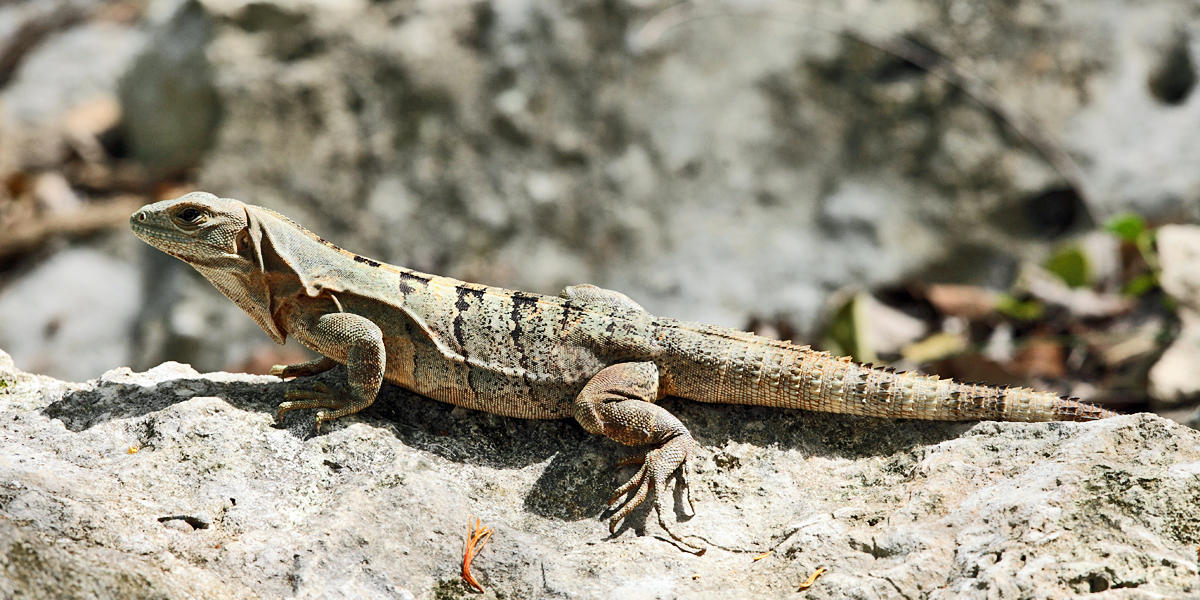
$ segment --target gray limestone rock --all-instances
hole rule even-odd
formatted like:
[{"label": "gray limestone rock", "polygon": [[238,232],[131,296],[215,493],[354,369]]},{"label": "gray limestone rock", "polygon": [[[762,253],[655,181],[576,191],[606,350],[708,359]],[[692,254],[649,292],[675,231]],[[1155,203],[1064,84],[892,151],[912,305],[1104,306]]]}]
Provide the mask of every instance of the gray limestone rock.
[{"label": "gray limestone rock", "polygon": [[[21,367],[31,371],[50,372],[62,377],[80,379],[93,378],[114,367],[129,361],[135,350],[130,335],[143,308],[141,275],[132,263],[113,252],[103,252],[89,248],[75,248],[59,253],[30,271],[18,281],[0,290],[0,314],[10,316],[0,321],[0,344],[11,353]],[[116,246],[132,246],[126,239]]]},{"label": "gray limestone rock", "polygon": [[212,25],[208,15],[196,1],[177,2],[170,17],[154,28],[152,37],[121,80],[120,95],[125,115],[123,129],[132,156],[146,166],[152,174],[160,176],[172,174],[194,167],[201,162],[212,141],[220,110],[206,53],[212,34]]},{"label": "gray limestone rock", "polygon": [[1200,107],[1186,80],[1200,16],[1190,1],[1079,7],[1054,1],[921,4],[903,1],[857,5],[715,2],[694,8],[669,2],[585,2],[572,8],[529,2],[314,4],[203,1],[216,23],[208,52],[223,116],[199,175],[204,189],[277,208],[341,245],[382,260],[457,277],[546,293],[583,281],[622,290],[658,314],[743,328],[754,317],[785,320],[810,336],[837,289],[885,286],[910,278],[1008,286],[1018,260],[1038,257],[1057,240],[1129,207],[1167,220],[1200,216],[1195,159],[1185,125]]},{"label": "gray limestone rock", "polygon": [[314,436],[309,415],[289,415],[283,428],[273,425],[273,409],[288,385],[273,377],[198,372],[171,362],[140,374],[121,368],[79,385],[21,372],[0,352],[0,596],[166,598],[473,598],[458,577],[468,516],[476,515],[497,531],[472,568],[491,598],[793,598],[798,585],[819,567],[828,569],[805,594],[812,598],[1058,598],[1100,592],[1111,598],[1180,597],[1200,593],[1196,556],[1200,535],[1200,433],[1151,415],[1131,415],[1088,424],[918,423],[666,400],[703,445],[691,477],[698,517],[681,519],[681,497],[666,521],[679,534],[702,535],[714,544],[703,557],[683,553],[671,544],[645,509],[610,538],[602,521],[607,496],[632,470],[616,468],[627,451],[568,422],[521,421],[452,408],[387,386],[377,405]]}]

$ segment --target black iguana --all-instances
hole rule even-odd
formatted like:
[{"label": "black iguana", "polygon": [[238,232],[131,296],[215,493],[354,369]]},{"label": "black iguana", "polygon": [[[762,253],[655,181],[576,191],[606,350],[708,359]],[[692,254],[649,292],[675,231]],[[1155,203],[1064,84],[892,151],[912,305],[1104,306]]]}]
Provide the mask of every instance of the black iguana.
[{"label": "black iguana", "polygon": [[613,501],[632,490],[632,498],[610,518],[610,531],[652,492],[661,523],[663,486],[698,446],[682,422],[654,402],[668,395],[704,402],[745,404],[895,418],[938,420],[994,419],[1015,421],[1090,420],[1114,415],[1110,411],[1028,388],[999,388],[959,383],[934,376],[868,367],[801,346],[730,329],[654,316],[623,294],[586,284],[567,287],[556,297],[475,284],[389,265],[345,251],[272,210],[196,191],[176,199],[146,205],[131,216],[132,230],[147,243],[190,264],[252,317],[279,344],[289,335],[323,356],[307,363],[274,367],[271,373],[285,377],[313,375],[344,363],[348,377],[344,390],[321,385],[289,391],[277,414],[299,409],[317,409],[316,426],[371,406],[384,379],[428,397],[464,407],[514,417],[537,419],[575,418],[586,430],[628,445],[649,445],[638,474],[616,491]]}]

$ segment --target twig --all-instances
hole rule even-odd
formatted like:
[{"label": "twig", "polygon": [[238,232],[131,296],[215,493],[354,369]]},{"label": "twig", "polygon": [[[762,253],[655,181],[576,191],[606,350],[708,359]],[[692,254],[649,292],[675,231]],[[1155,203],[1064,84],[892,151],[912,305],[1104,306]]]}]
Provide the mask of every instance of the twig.
[{"label": "twig", "polygon": [[80,236],[125,226],[132,212],[143,203],[144,198],[133,196],[124,196],[102,203],[87,204],[74,211],[49,214],[29,221],[0,226],[0,260],[36,247],[52,237],[61,235],[68,236]]}]

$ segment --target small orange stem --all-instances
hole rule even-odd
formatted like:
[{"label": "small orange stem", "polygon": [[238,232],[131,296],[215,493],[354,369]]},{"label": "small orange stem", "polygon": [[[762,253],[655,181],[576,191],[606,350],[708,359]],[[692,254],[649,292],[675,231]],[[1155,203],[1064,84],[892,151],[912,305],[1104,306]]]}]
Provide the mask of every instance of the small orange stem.
[{"label": "small orange stem", "polygon": [[816,579],[826,571],[826,568],[822,567],[816,570],[805,582],[801,583],[799,587],[799,591],[805,590],[815,583]]},{"label": "small orange stem", "polygon": [[468,528],[461,573],[462,578],[470,585],[478,591],[483,592],[483,588],[475,579],[470,572],[470,564],[490,538],[494,530],[483,525],[481,520],[476,518],[472,515],[468,521]]}]

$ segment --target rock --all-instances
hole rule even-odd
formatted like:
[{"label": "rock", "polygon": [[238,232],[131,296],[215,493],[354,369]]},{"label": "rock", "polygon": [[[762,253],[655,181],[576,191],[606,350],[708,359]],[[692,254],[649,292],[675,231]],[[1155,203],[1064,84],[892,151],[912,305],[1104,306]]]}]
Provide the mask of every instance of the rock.
[{"label": "rock", "polygon": [[1159,228],[1156,237],[1156,246],[1161,270],[1160,277],[1160,284],[1164,290],[1183,307],[1193,312],[1200,312],[1200,226],[1192,225],[1167,225]]},{"label": "rock", "polygon": [[[920,423],[667,400],[664,405],[681,417],[702,444],[691,479],[698,516],[686,522],[667,514],[671,528],[738,551],[713,546],[700,558],[674,548],[645,509],[610,538],[602,521],[607,496],[633,469],[616,470],[618,459],[631,453],[568,422],[521,421],[456,409],[388,387],[374,407],[311,434],[311,415],[289,415],[283,428],[272,425],[274,407],[288,386],[274,377],[195,372],[188,366],[169,362],[142,374],[119,368],[85,384],[70,384],[17,371],[0,355],[0,596],[215,598],[288,597],[466,597],[459,575],[467,517],[477,515],[496,532],[471,569],[490,594],[509,598],[788,597],[819,567],[828,568],[807,593],[827,597],[1068,597],[1109,590],[1150,597],[1178,597],[1200,593],[1194,548],[1200,543],[1200,433],[1149,414],[1125,416],[1091,423]],[[322,377],[328,383],[345,374],[337,369]]]},{"label": "rock", "polygon": [[[201,188],[277,208],[342,246],[383,260],[466,279],[547,293],[584,281],[623,290],[658,314],[743,328],[754,317],[788,320],[802,337],[812,336],[834,292],[849,286],[864,290],[916,278],[1007,288],[1021,259],[1040,259],[1050,244],[1124,207],[1171,215],[1195,210],[1190,161],[1182,126],[1197,105],[1183,98],[1165,107],[1147,84],[1148,74],[1185,29],[1187,1],[1086,11],[1038,1],[1016,9],[1001,1],[915,11],[905,3],[872,3],[869,9],[824,2],[805,12],[728,2],[694,14],[667,2],[585,3],[575,11],[534,3],[489,2],[425,10],[420,3],[246,3],[209,0],[201,4],[215,16],[207,55],[222,116],[199,171]],[[1128,142],[1108,137],[1112,129],[1133,130],[1149,145],[1161,134],[1177,152],[1153,154],[1168,179],[1121,166],[1121,180],[1097,172],[1092,157],[1120,156]],[[878,47],[932,50],[924,67]],[[962,79],[936,77],[925,69],[961,72]],[[1063,163],[1067,148],[1083,167]]]},{"label": "rock", "polygon": [[11,82],[0,89],[0,131],[4,131],[5,141],[0,146],[0,164],[9,169],[31,170],[52,167],[62,160],[75,137],[79,135],[80,110],[101,106],[109,110],[115,103],[118,81],[145,43],[145,35],[136,28],[114,22],[90,22],[50,35],[25,56]]},{"label": "rock", "polygon": [[137,268],[128,261],[94,249],[78,248],[58,253],[0,292],[0,315],[20,315],[0,321],[0,347],[7,348],[21,367],[70,378],[87,379],[129,360],[134,353],[130,336],[143,303]]},{"label": "rock", "polygon": [[158,28],[121,81],[120,96],[125,115],[123,128],[132,156],[144,165],[152,174],[160,177],[177,173],[197,165],[210,145],[219,114],[219,107],[206,54],[212,28],[210,17],[198,1],[175,2],[175,12]]},{"label": "rock", "polygon": [[1149,391],[1158,408],[1176,407],[1200,397],[1200,380],[1196,376],[1197,365],[1200,365],[1200,227],[1192,225],[1170,225],[1159,228],[1156,245],[1161,269],[1160,285],[1177,303],[1180,328],[1178,335],[1149,372]]},{"label": "rock", "polygon": [[1148,375],[1148,390],[1156,408],[1171,408],[1181,406],[1200,397],[1200,381],[1197,381],[1197,367],[1200,363],[1200,316],[1190,311],[1181,315],[1181,326],[1177,336],[1150,369]]}]

